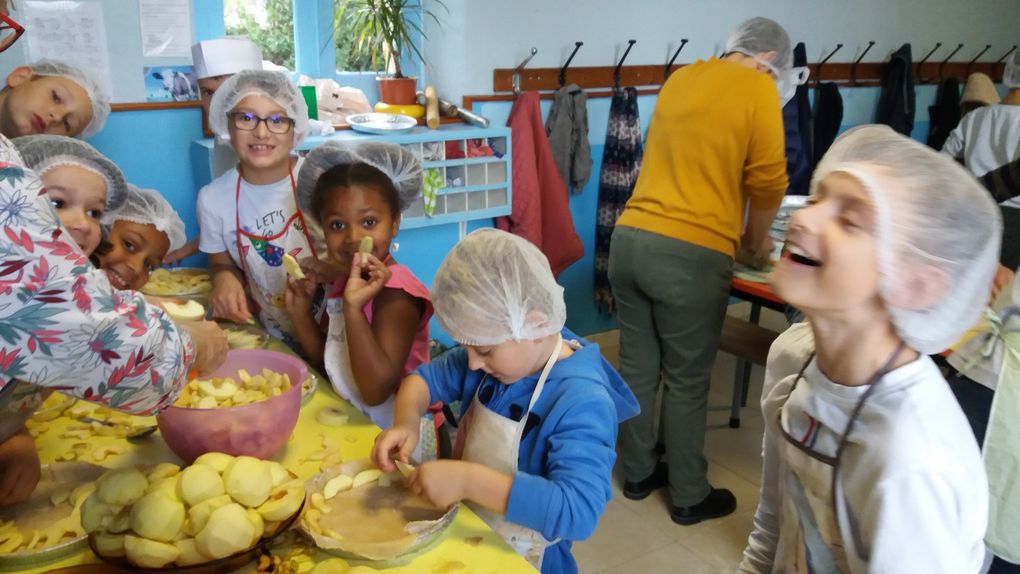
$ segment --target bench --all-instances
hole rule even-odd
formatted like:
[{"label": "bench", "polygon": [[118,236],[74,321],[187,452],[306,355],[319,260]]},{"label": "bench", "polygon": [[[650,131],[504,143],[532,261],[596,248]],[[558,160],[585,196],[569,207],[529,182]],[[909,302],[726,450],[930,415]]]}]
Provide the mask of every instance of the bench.
[{"label": "bench", "polygon": [[724,322],[718,345],[719,349],[736,357],[731,414],[729,424],[730,428],[740,428],[740,408],[746,405],[752,363],[765,366],[770,347],[779,334],[760,325],[727,315]]}]

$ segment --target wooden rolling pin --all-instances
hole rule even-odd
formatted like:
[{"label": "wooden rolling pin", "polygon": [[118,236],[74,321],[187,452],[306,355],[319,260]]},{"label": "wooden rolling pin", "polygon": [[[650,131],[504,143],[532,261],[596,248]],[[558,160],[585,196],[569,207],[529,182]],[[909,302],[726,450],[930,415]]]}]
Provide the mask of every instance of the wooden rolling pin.
[{"label": "wooden rolling pin", "polygon": [[[438,103],[439,112],[444,116],[451,117],[458,117],[467,122],[477,126],[485,128],[489,126],[489,121],[487,118],[480,116],[453,104],[450,102],[441,98],[436,98]],[[417,100],[419,104],[428,107],[428,100],[424,92],[417,92]]]}]

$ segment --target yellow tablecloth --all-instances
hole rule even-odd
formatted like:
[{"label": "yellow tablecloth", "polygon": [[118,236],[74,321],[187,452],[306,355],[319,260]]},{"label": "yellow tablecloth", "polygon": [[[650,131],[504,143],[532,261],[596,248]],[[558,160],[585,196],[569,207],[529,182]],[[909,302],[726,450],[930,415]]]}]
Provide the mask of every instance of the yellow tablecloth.
[{"label": "yellow tablecloth", "polygon": [[[311,399],[303,405],[296,428],[285,447],[273,458],[304,479],[319,473],[319,462],[306,460],[309,455],[322,449],[322,434],[328,434],[340,443],[344,461],[368,457],[375,437],[380,429],[352,406],[333,392],[328,382],[320,376],[318,387]],[[396,573],[535,573],[534,569],[514,551],[467,507],[462,506],[455,520],[436,546],[403,565],[379,570]],[[157,433],[137,444],[122,439],[98,436],[90,439],[94,450],[113,444],[129,445],[126,454],[113,456],[99,463],[110,468],[118,468],[138,464],[152,464],[163,462],[182,464]],[[59,438],[63,431],[73,421],[65,416],[49,423],[49,428],[36,439],[42,464],[51,463],[76,440]],[[342,409],[351,416],[349,424],[341,428],[319,425],[315,415],[320,409],[327,406]],[[45,572],[55,568],[99,561],[90,551],[86,550],[80,554],[24,573]],[[318,550],[311,556],[317,561],[331,557],[324,552]],[[269,348],[281,351],[287,350],[283,344],[274,341]],[[89,454],[80,460],[94,462]],[[154,418],[138,419],[156,424]]]}]

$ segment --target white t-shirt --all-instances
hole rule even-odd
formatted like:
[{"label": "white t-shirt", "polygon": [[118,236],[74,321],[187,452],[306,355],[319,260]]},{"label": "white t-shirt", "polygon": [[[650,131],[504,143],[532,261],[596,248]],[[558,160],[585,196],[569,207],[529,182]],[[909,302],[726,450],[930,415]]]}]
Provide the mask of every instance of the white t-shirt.
[{"label": "white t-shirt", "polygon": [[[238,172],[236,167],[225,172],[200,190],[197,202],[197,215],[200,227],[200,251],[207,253],[229,252],[236,265],[240,266],[236,240],[236,214],[235,201]],[[289,218],[294,214],[296,209],[290,176],[266,185],[253,185],[242,179],[239,204],[240,210],[239,219],[242,229],[264,236],[276,234],[283,230]],[[294,182],[303,160],[299,159],[293,168]],[[306,218],[310,231],[314,228],[310,218]],[[320,247],[317,241],[316,249]]]},{"label": "white t-shirt", "polygon": [[[975,110],[964,116],[960,123],[949,135],[941,151],[955,158],[962,158],[966,166],[976,177],[980,177],[991,171],[1020,158],[1020,105],[993,104]],[[1020,198],[1014,198],[1002,203],[1012,207],[1020,207]]]},{"label": "white t-shirt", "polygon": [[[988,518],[988,487],[980,452],[970,427],[937,367],[926,355],[885,375],[865,404],[849,438],[840,473],[845,509],[863,544],[858,555],[850,527],[840,527],[852,572],[940,573],[955,574],[979,572],[985,555],[983,540]],[[785,403],[784,419],[792,436],[809,436],[813,419],[816,426],[813,449],[833,457],[851,413],[867,387],[847,387],[828,380],[813,361],[791,395],[790,390],[814,344],[809,324],[803,323],[791,327],[776,340],[770,352],[761,405],[765,424],[761,497],[740,572],[772,573],[779,535],[779,518],[784,493],[780,457],[783,438],[775,426],[780,407]]]}]

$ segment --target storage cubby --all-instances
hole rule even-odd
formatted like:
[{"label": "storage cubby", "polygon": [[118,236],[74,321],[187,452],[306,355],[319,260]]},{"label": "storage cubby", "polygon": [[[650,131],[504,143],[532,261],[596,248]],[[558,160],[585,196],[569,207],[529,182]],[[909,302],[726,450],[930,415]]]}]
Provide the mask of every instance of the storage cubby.
[{"label": "storage cubby", "polygon": [[312,136],[305,139],[298,150],[302,154],[328,140],[357,141],[382,141],[400,145],[421,160],[424,173],[423,183],[429,181],[429,188],[435,192],[435,203],[431,210],[427,210],[423,196],[417,197],[403,214],[401,228],[412,228],[509,215],[511,202],[511,159],[510,130],[504,127],[482,128],[465,124],[444,124],[439,129],[431,130],[424,127],[415,127],[409,132],[390,135],[366,134],[344,130],[325,137]]}]

